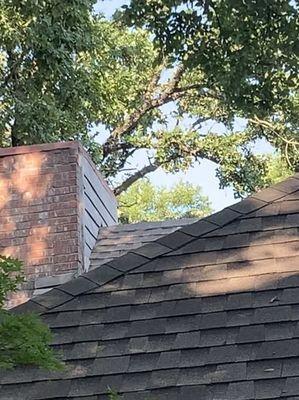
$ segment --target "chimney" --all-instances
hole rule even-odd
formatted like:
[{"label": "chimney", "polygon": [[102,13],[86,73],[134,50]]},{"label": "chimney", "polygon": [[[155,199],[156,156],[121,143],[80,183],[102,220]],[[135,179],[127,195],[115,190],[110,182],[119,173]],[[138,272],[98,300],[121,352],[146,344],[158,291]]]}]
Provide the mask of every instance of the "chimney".
[{"label": "chimney", "polygon": [[86,152],[78,142],[59,143],[25,146],[0,149],[0,254],[17,258],[23,261],[27,283],[19,291],[8,300],[7,307],[12,307],[65,281],[89,269],[89,257],[97,238],[99,228],[117,224],[117,202],[113,194]]}]

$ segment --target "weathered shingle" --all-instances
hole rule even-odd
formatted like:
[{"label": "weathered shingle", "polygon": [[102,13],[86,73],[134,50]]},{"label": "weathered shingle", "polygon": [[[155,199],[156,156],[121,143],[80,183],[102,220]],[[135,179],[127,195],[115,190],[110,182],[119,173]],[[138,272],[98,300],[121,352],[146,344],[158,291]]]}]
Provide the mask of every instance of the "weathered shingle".
[{"label": "weathered shingle", "polygon": [[[61,352],[69,367],[67,371],[57,372],[53,375],[34,368],[6,372],[0,376],[0,398],[4,400],[40,400],[45,399],[104,400],[109,387],[119,392],[125,400],[165,399],[178,400],[268,400],[282,398],[292,400],[299,399],[299,276],[299,179],[296,177],[260,193],[221,212],[166,235],[155,234],[157,240],[139,249],[127,248],[121,257],[103,264],[96,247],[92,261],[94,269],[75,281],[66,284],[22,307],[18,311],[35,308],[53,330],[55,348]],[[123,234],[135,236],[137,227],[115,227],[108,233],[106,245],[112,246],[111,239],[120,241],[120,245],[128,244]],[[152,232],[161,229],[158,225],[152,225]],[[163,229],[174,229],[170,222]]]}]

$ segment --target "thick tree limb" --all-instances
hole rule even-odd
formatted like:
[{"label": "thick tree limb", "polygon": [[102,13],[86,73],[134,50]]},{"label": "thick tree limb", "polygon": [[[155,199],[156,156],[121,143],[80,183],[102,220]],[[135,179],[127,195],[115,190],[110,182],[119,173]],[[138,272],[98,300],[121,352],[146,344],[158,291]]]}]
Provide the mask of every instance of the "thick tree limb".
[{"label": "thick tree limb", "polygon": [[138,171],[134,174],[132,175],[123,182],[117,187],[114,190],[114,194],[117,196],[128,189],[130,186],[138,180],[142,178],[146,175],[151,172],[154,172],[160,166],[157,164],[149,164]]},{"label": "thick tree limb", "polygon": [[146,92],[144,96],[144,101],[143,105],[128,117],[124,123],[114,129],[108,139],[103,145],[103,155],[104,159],[117,145],[117,142],[121,136],[128,134],[136,128],[142,117],[146,115],[149,112],[169,102],[174,101],[183,96],[183,92],[176,89],[185,70],[184,66],[180,65],[176,70],[170,82],[164,85],[161,85],[160,88],[164,86],[164,90],[158,97],[154,97],[162,71],[160,70],[153,76],[149,84]]}]

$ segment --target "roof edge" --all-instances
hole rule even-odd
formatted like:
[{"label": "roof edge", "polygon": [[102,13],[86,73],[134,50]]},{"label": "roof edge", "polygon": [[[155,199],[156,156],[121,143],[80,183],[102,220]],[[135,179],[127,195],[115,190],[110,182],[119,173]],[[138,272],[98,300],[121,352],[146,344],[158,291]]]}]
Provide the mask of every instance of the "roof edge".
[{"label": "roof edge", "polygon": [[10,147],[0,148],[0,157],[14,156],[19,155],[35,153],[46,152],[65,149],[74,149],[85,158],[109,194],[114,200],[115,198],[113,191],[110,187],[97,168],[88,152],[84,148],[82,144],[77,140],[67,141],[48,143],[44,143],[38,144]]},{"label": "roof edge", "polygon": [[40,152],[50,151],[58,149],[63,149],[70,148],[77,149],[82,146],[79,141],[65,141],[63,142],[59,142],[47,143],[28,145],[1,148],[0,151],[0,157],[3,157],[11,155],[18,155],[31,153]]}]

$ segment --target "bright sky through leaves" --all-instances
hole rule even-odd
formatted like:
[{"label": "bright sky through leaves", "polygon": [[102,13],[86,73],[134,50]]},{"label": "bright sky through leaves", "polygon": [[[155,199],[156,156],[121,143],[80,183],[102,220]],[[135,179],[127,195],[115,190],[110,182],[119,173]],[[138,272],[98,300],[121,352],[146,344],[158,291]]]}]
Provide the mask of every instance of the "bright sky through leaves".
[{"label": "bright sky through leaves", "polygon": [[[219,182],[215,175],[216,166],[210,161],[206,160],[202,160],[200,165],[189,168],[187,172],[182,172],[174,174],[167,174],[164,170],[160,169],[150,174],[148,177],[155,185],[165,185],[169,187],[181,180],[196,184],[201,186],[203,190],[203,193],[209,197],[212,204],[212,208],[216,211],[221,209],[226,206],[236,202],[233,195],[233,190],[228,188],[221,190],[219,188]],[[95,11],[104,14],[107,18],[111,17],[116,9],[124,4],[128,4],[130,2],[123,0],[106,0],[102,1],[98,1],[95,7]],[[260,153],[271,152],[271,146],[262,141],[256,144],[256,151]],[[144,153],[140,152],[134,159],[134,165],[142,166],[146,163],[147,159]],[[217,128],[218,131],[224,128],[218,124],[214,124],[213,129]],[[238,121],[236,126],[241,129],[242,125],[242,120]],[[164,106],[164,110],[171,109],[170,105]],[[207,129],[211,128],[210,125]]]}]

